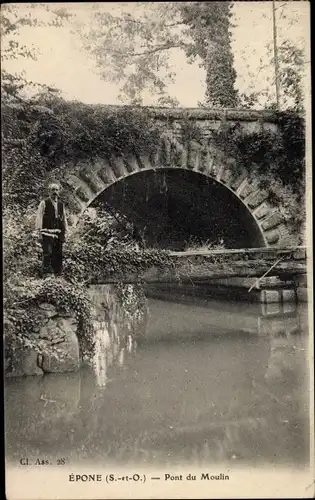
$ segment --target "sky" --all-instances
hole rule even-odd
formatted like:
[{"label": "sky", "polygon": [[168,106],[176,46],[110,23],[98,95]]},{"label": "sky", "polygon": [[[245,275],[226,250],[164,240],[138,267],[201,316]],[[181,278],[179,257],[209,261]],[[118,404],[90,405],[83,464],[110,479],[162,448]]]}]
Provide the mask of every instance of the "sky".
[{"label": "sky", "polygon": [[[6,62],[3,66],[10,71],[24,71],[27,79],[57,87],[66,99],[73,99],[92,104],[119,104],[117,85],[103,80],[98,75],[94,60],[83,50],[79,37],[72,32],[70,23],[61,28],[45,27],[26,27],[20,30],[19,42],[28,46],[35,45],[39,53],[36,61],[23,58]],[[258,73],[260,59],[266,60],[267,44],[272,44],[272,1],[244,2],[238,1],[233,6],[234,23],[232,48],[234,55],[234,65],[238,75],[236,85],[241,91],[264,89],[268,85],[266,77],[271,75],[272,68]],[[195,107],[204,98],[205,86],[205,70],[196,64],[188,64],[183,52],[176,49],[172,53],[171,63],[176,74],[175,82],[168,86],[169,95],[176,97],[182,107]],[[304,46],[308,51],[309,39],[309,6],[307,1],[276,2],[276,10],[279,44],[284,36],[300,46]],[[83,3],[62,4],[83,23],[89,23],[89,13],[91,4]],[[132,3],[119,3],[114,4],[104,3],[99,7],[108,11],[134,8]],[[156,101],[146,93],[143,104],[152,105]],[[36,7],[36,14],[39,18],[46,15],[41,7]]]}]

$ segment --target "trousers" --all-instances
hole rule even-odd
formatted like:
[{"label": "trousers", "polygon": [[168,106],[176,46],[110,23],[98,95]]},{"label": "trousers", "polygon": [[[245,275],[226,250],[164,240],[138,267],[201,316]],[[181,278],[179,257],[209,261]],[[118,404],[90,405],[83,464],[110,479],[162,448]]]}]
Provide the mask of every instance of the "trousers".
[{"label": "trousers", "polygon": [[42,265],[42,270],[43,274],[53,273],[56,275],[60,275],[62,271],[62,248],[63,242],[58,238],[52,238],[48,236],[43,236],[42,243],[42,250],[43,254]]}]

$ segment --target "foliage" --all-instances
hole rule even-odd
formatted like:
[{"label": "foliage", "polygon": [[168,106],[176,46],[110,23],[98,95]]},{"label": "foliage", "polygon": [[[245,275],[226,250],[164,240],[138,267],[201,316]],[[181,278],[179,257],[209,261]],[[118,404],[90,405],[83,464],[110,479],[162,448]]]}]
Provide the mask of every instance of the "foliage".
[{"label": "foliage", "polygon": [[[173,106],[177,104],[176,99],[168,94],[168,84],[174,83],[176,75],[171,64],[171,59],[176,50],[184,53],[189,63],[196,62],[205,69],[205,99],[200,102],[200,106],[223,107],[243,107],[252,108],[256,106],[275,109],[274,49],[271,41],[267,45],[265,54],[259,53],[260,63],[257,69],[251,70],[248,56],[255,51],[252,44],[243,48],[245,65],[248,69],[246,81],[248,88],[245,93],[235,89],[236,75],[232,45],[232,30],[237,24],[240,28],[244,22],[243,18],[236,13],[234,2],[138,2],[135,7],[114,8],[108,9],[95,5],[91,13],[91,23],[78,25],[76,30],[79,34],[87,51],[95,59],[101,78],[120,84],[120,99],[131,104],[142,104],[144,91],[156,96],[156,104]],[[278,35],[277,45],[278,51],[279,79],[281,86],[281,109],[293,108],[297,111],[303,111],[303,80],[307,63],[304,49],[300,43],[298,37],[292,38],[282,29],[283,19],[285,28],[301,21],[290,3],[290,15],[284,15],[284,5],[278,7],[281,11],[276,20]],[[271,8],[269,9],[269,27],[272,32]],[[266,82],[265,88],[261,88],[261,80]],[[264,8],[262,17],[268,17]],[[257,77],[260,80],[257,91]]]},{"label": "foliage", "polygon": [[110,12],[95,5],[90,28],[85,25],[78,25],[77,30],[81,36],[85,49],[95,58],[101,77],[120,84],[120,96],[122,100],[131,104],[141,104],[144,91],[157,95],[157,105],[176,105],[178,101],[167,94],[167,85],[173,82],[175,74],[170,64],[170,58],[175,48],[182,50],[191,62],[197,59],[206,71],[206,97],[207,105],[227,107],[236,106],[237,93],[234,87],[236,75],[233,65],[233,57],[231,49],[230,24],[230,2],[176,2],[168,3],[138,2],[138,9],[127,8],[116,13],[113,7]]},{"label": "foliage", "polygon": [[146,109],[137,109],[94,106],[68,102],[50,93],[45,93],[31,100],[25,100],[17,105],[3,105],[2,110],[3,136],[3,153],[4,157],[3,174],[5,201],[9,199],[23,206],[38,200],[48,182],[55,178],[65,178],[65,172],[69,173],[79,160],[91,160],[99,158],[109,158],[113,155],[126,154],[150,154],[159,142],[160,128],[148,115]]},{"label": "foliage", "polygon": [[40,278],[39,267],[41,252],[33,231],[34,215],[30,208],[25,214],[16,212],[6,208],[4,215],[4,237],[6,241],[4,256],[4,289],[5,335],[6,349],[14,349],[14,339],[18,338],[27,346],[38,350],[36,334],[42,325],[43,315],[38,305],[44,301],[54,305],[60,314],[72,314],[78,322],[78,336],[82,354],[90,354],[94,349],[94,336],[92,310],[86,285],[95,279],[100,280],[103,276],[106,280],[123,281],[124,276],[133,274],[140,284],[131,287],[118,285],[117,292],[121,304],[125,309],[125,320],[132,324],[131,318],[135,315],[134,321],[140,321],[145,302],[140,285],[142,273],[149,267],[156,265],[162,266],[168,261],[165,253],[155,250],[143,250],[133,241],[129,231],[111,215],[104,212],[92,217],[87,213],[78,230],[65,245],[64,254],[64,272],[62,278]]},{"label": "foliage", "polygon": [[[69,103],[49,92],[31,100],[26,100],[19,104],[2,106],[4,164],[3,165],[4,205],[8,207],[14,205],[14,210],[28,207],[33,211],[48,182],[54,178],[64,179],[81,159],[89,161],[123,154],[138,155],[154,153],[160,142],[162,127],[148,114],[148,110],[140,108],[97,106],[90,106],[79,103]],[[252,175],[258,173],[262,183],[267,183],[271,176],[292,193],[295,200],[303,206],[305,141],[303,120],[294,110],[277,114],[280,133],[275,134],[262,126],[259,131],[242,133],[240,125],[222,121],[218,130],[213,132],[210,141],[228,156],[236,159],[235,174],[244,168]],[[183,112],[180,131],[183,144],[188,144],[193,140],[200,142],[203,136],[197,123]],[[273,184],[275,200],[282,188]]]},{"label": "foliage", "polygon": [[[7,209],[4,218],[4,235],[6,242],[4,257],[4,299],[5,321],[5,339],[6,349],[14,352],[15,344],[14,339],[19,339],[24,345],[38,350],[36,335],[42,325],[43,315],[38,306],[43,302],[52,303],[60,314],[72,314],[78,322],[78,336],[82,355],[88,355],[93,352],[94,338],[92,307],[87,290],[87,284],[94,278],[122,279],[125,273],[133,273],[141,282],[141,272],[153,265],[161,265],[166,259],[157,251],[140,251],[127,231],[117,227],[118,223],[112,216],[104,214],[92,220],[87,216],[80,229],[65,246],[64,273],[62,278],[51,278],[41,279],[39,274],[40,250],[31,228],[35,218],[30,212],[15,219]],[[118,284],[117,291],[120,303],[124,309],[125,319],[130,324],[141,320],[145,302],[141,288],[138,284],[132,287]]]},{"label": "foliage", "polygon": [[[275,118],[280,131],[276,134],[264,127],[263,120],[259,130],[251,131],[243,131],[240,122],[229,122],[222,120],[218,129],[212,131],[208,142],[216,148],[227,158],[233,158],[233,174],[236,178],[245,169],[250,179],[258,178],[260,187],[268,189],[271,201],[276,205],[282,205],[286,213],[287,219],[294,229],[298,230],[305,217],[305,202],[304,198],[305,184],[305,122],[303,117],[293,109],[282,112],[277,112]],[[203,143],[202,133],[198,124],[191,115],[188,119],[185,115],[181,125],[181,142],[187,146],[193,141]],[[269,183],[272,177],[273,182]]]},{"label": "foliage", "polygon": [[195,120],[191,119],[190,120],[188,116],[184,115],[183,114],[183,118],[181,122],[180,131],[180,139],[182,143],[183,144],[187,146],[188,146],[191,141],[195,141],[200,142],[202,141],[202,132],[200,127],[196,122]]},{"label": "foliage", "polygon": [[[306,27],[304,15],[306,11],[301,5],[290,2],[282,2],[278,7],[275,3],[275,15],[277,58],[278,75],[280,95],[280,110],[287,110],[292,109],[298,112],[304,112],[305,86],[307,73],[310,63],[308,55],[307,39],[305,35],[299,36],[302,27]],[[243,68],[239,76],[248,83],[246,93],[240,92],[239,106],[248,108],[261,107],[268,109],[277,109],[275,90],[275,56],[273,40],[271,36],[266,44],[264,53],[260,50],[256,50],[251,42],[242,49]],[[271,4],[263,10],[258,23],[268,24],[272,30],[273,5]],[[235,24],[241,26],[242,21],[241,16],[235,16]],[[256,63],[254,68],[249,55],[255,55]],[[255,31],[255,23],[252,30]]]},{"label": "foliage", "polygon": [[187,251],[197,251],[199,252],[211,250],[220,250],[225,248],[223,237],[214,242],[209,240],[205,241],[200,241],[200,239],[195,238],[191,238],[188,243],[186,248],[184,249]]},{"label": "foliage", "polygon": [[305,185],[305,130],[304,119],[294,111],[286,111],[277,114],[277,122],[281,133],[276,134],[261,127],[260,131],[241,133],[240,124],[231,125],[222,123],[219,129],[213,132],[211,142],[227,155],[236,160],[233,170],[236,175],[245,169],[250,178],[258,177],[260,189],[269,189],[269,201],[283,208],[283,214],[288,224],[292,226],[293,231],[299,232],[305,219],[305,201],[304,197]]},{"label": "foliage", "polygon": [[30,209],[23,212],[13,207],[9,207],[3,209],[3,237],[5,244],[3,249],[4,269],[3,273],[4,285],[17,283],[23,276],[36,276],[36,272],[39,254],[40,249],[34,237],[34,231],[35,217],[33,211]]},{"label": "foliage", "polygon": [[281,135],[282,146],[278,172],[281,179],[285,179],[286,183],[296,187],[304,190],[305,172],[305,123],[303,118],[294,110],[289,110],[287,111],[278,113],[278,119]]},{"label": "foliage", "polygon": [[[145,109],[93,106],[67,102],[56,95],[56,90],[27,81],[23,74],[13,75],[3,66],[2,71],[2,121],[4,210],[3,214],[4,236],[4,296],[6,345],[13,345],[13,338],[21,338],[26,345],[36,348],[34,333],[40,328],[42,318],[38,303],[45,301],[55,305],[58,311],[73,314],[78,321],[81,347],[88,352],[93,348],[93,332],[90,306],[86,286],[92,280],[103,276],[108,280],[123,280],[124,275],[135,275],[140,283],[144,272],[150,267],[170,265],[166,253],[156,250],[140,248],[130,236],[130,232],[111,215],[98,211],[94,218],[88,214],[77,231],[65,245],[64,278],[40,280],[38,273],[41,250],[33,234],[34,212],[48,182],[56,178],[63,179],[79,161],[88,161],[120,155],[140,155],[154,152],[160,140],[161,130]],[[141,93],[145,89],[158,92],[158,104],[177,104],[167,95],[166,84],[173,79],[168,53],[175,48],[181,48],[191,61],[198,59],[206,71],[207,105],[230,107],[240,102],[234,88],[235,74],[230,43],[230,2],[177,2],[170,4],[148,4],[141,19],[127,12],[120,17],[96,10],[93,31],[82,36],[92,44],[87,48],[95,56],[102,71],[117,83],[124,82],[121,91],[134,104],[141,104]],[[281,132],[277,137],[263,129],[258,133],[240,134],[238,127],[222,125],[218,132],[214,132],[211,140],[225,152],[236,159],[237,166],[246,168],[250,174],[260,173],[262,187],[267,187],[270,177],[277,179],[270,188],[276,204],[281,202],[287,218],[298,226],[303,219],[304,165],[304,129],[302,120],[294,112],[278,115]],[[18,33],[25,26],[36,27],[41,25],[60,26],[68,16],[67,12],[43,4],[49,15],[45,21],[39,21],[30,4],[28,15],[22,15],[14,5],[2,7],[1,30],[3,44],[2,62],[19,58],[37,58],[34,48],[21,46],[17,40]],[[301,110],[301,80],[302,52],[287,42],[278,49],[282,63],[281,83],[283,88],[292,98],[296,109]],[[117,287],[121,303],[131,315],[141,310],[143,299],[141,287]],[[201,139],[200,131],[193,121],[184,119],[181,128],[182,143]],[[30,87],[42,89],[36,96],[27,100],[22,94]],[[255,101],[255,94],[245,97],[250,107]]]},{"label": "foliage", "polygon": [[238,95],[235,88],[236,72],[233,66],[233,55],[231,47],[231,35],[230,31],[231,23],[231,2],[181,2],[178,6],[184,23],[189,27],[186,33],[190,35],[193,41],[190,45],[186,47],[186,53],[190,61],[194,61],[198,56],[202,61],[200,65],[204,67],[206,71],[206,96],[205,105],[211,107],[236,107],[238,100]]},{"label": "foliage", "polygon": [[160,250],[140,248],[133,238],[132,233],[125,227],[120,225],[114,217],[104,211],[99,211],[91,216],[88,212],[82,220],[78,229],[71,237],[65,250],[64,276],[70,281],[74,280],[83,283],[87,283],[104,280],[117,282],[124,281],[126,276],[133,276],[140,284],[144,272],[154,266],[162,266],[168,263],[167,253]]},{"label": "foliage", "polygon": [[[114,5],[109,12],[96,5],[91,14],[92,18],[91,25],[78,24],[77,31],[80,35],[86,50],[95,58],[98,69],[102,78],[118,83],[122,83],[119,90],[122,101],[127,98],[128,104],[141,104],[143,91],[157,92],[158,104],[170,104],[175,105],[176,101],[170,99],[165,90],[166,84],[172,81],[174,76],[169,65],[169,51],[176,47],[184,46],[184,42],[178,34],[176,28],[180,21],[175,3],[168,4],[162,3],[142,2],[137,5],[141,9],[127,9],[116,14]],[[165,71],[160,73],[160,67]],[[138,15],[141,10],[142,15]]]},{"label": "foliage", "polygon": [[[128,250],[134,245],[125,229],[121,232],[112,216],[109,226],[101,217],[94,236],[91,224],[82,238],[76,234],[77,240],[65,244],[64,280],[39,280],[39,270],[41,251],[33,232],[36,207],[47,183],[54,178],[63,177],[70,164],[83,159],[90,159],[122,153],[140,154],[152,150],[159,137],[159,131],[143,110],[90,107],[79,104],[68,103],[50,93],[31,100],[25,100],[18,104],[8,104],[2,107],[4,155],[3,169],[4,203],[4,236],[6,243],[4,253],[4,296],[6,320],[6,346],[14,344],[9,340],[21,336],[27,345],[36,341],[28,336],[38,328],[41,318],[37,305],[43,300],[53,303],[59,311],[63,309],[76,315],[80,312],[78,333],[82,332],[82,339],[90,339],[91,320],[86,283],[92,277],[107,271],[116,278],[127,272],[137,273],[153,262],[159,262],[158,256],[138,251],[132,256]],[[113,239],[103,246],[108,233],[114,237],[116,252],[109,253]],[[97,240],[97,230],[101,230],[102,240]],[[88,342],[87,350],[92,348],[92,343]],[[51,283],[56,283],[55,290]]]},{"label": "foliage", "polygon": [[5,290],[10,293],[11,301],[6,293],[5,302],[5,339],[10,345],[14,345],[14,338],[21,340],[23,345],[31,347],[38,351],[37,334],[43,324],[43,313],[39,307],[40,303],[48,303],[54,305],[60,314],[72,315],[77,321],[78,325],[77,333],[82,355],[92,352],[93,346],[93,330],[90,312],[90,304],[84,288],[78,285],[70,284],[62,278],[47,278],[44,280],[31,277],[25,277],[15,284],[8,283]]},{"label": "foliage", "polygon": [[[19,40],[20,31],[25,27],[29,27],[36,28],[44,26],[61,27],[71,16],[66,9],[53,7],[48,4],[30,4],[32,3],[23,6],[15,4],[6,4],[1,7],[0,27],[2,47],[1,50],[1,61],[2,65],[1,72],[1,80],[2,102],[20,102],[24,92],[31,88],[32,90],[41,89],[57,92],[57,90],[51,87],[27,80],[24,76],[22,70],[18,73],[13,74],[6,69],[6,62],[12,60],[23,58],[36,60],[39,50],[33,46],[22,45]],[[46,19],[39,19],[35,13],[39,6],[46,15]]]},{"label": "foliage", "polygon": [[[176,80],[171,58],[180,50],[187,58],[188,62],[196,61],[205,69],[206,99],[199,105],[219,107],[247,107],[262,106],[275,109],[274,88],[273,47],[271,41],[267,48],[267,53],[262,56],[258,70],[249,70],[247,80],[252,82],[245,93],[235,90],[236,75],[231,44],[232,38],[231,30],[237,25],[241,27],[243,20],[241,16],[237,19],[237,10],[233,2],[139,2],[131,4],[103,6],[94,3],[85,10],[90,19],[82,21],[70,9],[47,4],[28,4],[21,8],[13,4],[2,6],[1,26],[2,46],[2,100],[18,101],[28,88],[41,88],[56,92],[57,90],[26,80],[22,72],[13,75],[4,64],[12,59],[38,58],[39,48],[20,45],[19,34],[24,27],[37,29],[43,26],[63,27],[70,19],[73,31],[80,36],[87,53],[95,59],[101,77],[119,84],[121,101],[133,105],[142,104],[143,94],[148,92],[156,97],[156,105],[178,106],[177,97],[169,95],[168,85]],[[306,60],[305,49],[298,38],[288,37],[287,27],[301,22],[298,8],[295,12],[290,4],[289,15],[284,3],[276,8],[277,14],[279,79],[281,86],[281,109],[293,108],[297,111],[303,111],[303,80],[306,68],[310,62]],[[251,44],[244,48],[244,59],[248,62],[248,54],[256,51]],[[256,91],[258,74],[260,80],[266,81],[266,88]],[[282,20],[287,31],[283,33]],[[272,19],[268,19],[271,32]]]},{"label": "foliage", "polygon": [[290,185],[293,189],[298,191],[304,183],[305,155],[305,141],[304,120],[294,112],[285,112],[277,114],[277,122],[280,129],[280,133],[276,134],[268,129],[264,129],[263,123],[259,131],[249,132],[242,132],[240,124],[221,123],[220,128],[212,133],[211,141],[229,156],[233,157],[236,161],[236,167],[243,167],[247,170],[249,174],[257,174],[260,176],[272,176],[280,178],[284,185]]},{"label": "foliage", "polygon": [[279,77],[281,92],[281,108],[290,108],[298,112],[304,112],[304,97],[302,89],[303,87],[303,78],[305,70],[305,59],[303,50],[288,40],[284,40],[278,49],[279,67]]},{"label": "foliage", "polygon": [[[280,90],[280,109],[300,113],[304,113],[305,109],[304,105],[305,97],[303,90],[303,80],[305,77],[306,64],[304,50],[289,40],[285,39],[278,47],[278,60],[279,74],[278,74]],[[265,109],[277,109],[274,92],[275,84],[275,77],[273,69],[274,59],[273,52],[269,46],[267,63],[261,63],[258,73],[268,70],[270,74],[266,78],[267,85],[265,89],[257,91],[253,90],[240,94],[240,105],[245,108],[260,107],[263,98]],[[252,88],[255,84],[255,75],[250,75],[253,81]]]},{"label": "foliage", "polygon": [[[5,105],[2,109],[4,159],[3,164],[4,205],[25,208],[31,205],[33,210],[49,181],[56,178],[63,179],[74,169],[79,161],[90,161],[120,155],[149,155],[154,152],[159,144],[162,131],[161,125],[148,114],[148,110],[140,108],[97,106],[84,105],[80,103],[70,103],[49,93],[16,105]],[[280,133],[276,134],[264,128],[263,123],[259,131],[242,133],[240,125],[222,121],[218,130],[213,132],[210,141],[228,156],[236,160],[235,174],[243,167],[251,174],[258,173],[261,178],[278,178],[284,186],[289,186],[293,192],[300,195],[304,189],[304,168],[305,146],[304,121],[294,110],[277,114]],[[202,135],[196,122],[183,113],[181,124],[181,141],[187,145],[191,140],[202,141]]]}]

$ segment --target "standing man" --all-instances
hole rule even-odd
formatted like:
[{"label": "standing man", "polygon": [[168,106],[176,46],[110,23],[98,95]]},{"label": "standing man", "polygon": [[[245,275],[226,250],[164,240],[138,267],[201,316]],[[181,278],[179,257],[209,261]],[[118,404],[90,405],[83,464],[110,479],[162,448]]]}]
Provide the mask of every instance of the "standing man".
[{"label": "standing man", "polygon": [[42,270],[44,276],[52,272],[56,275],[60,275],[62,271],[62,246],[68,229],[64,204],[59,199],[60,185],[56,183],[51,183],[48,187],[49,197],[41,201],[38,208],[36,220],[36,230],[38,231],[43,253]]}]

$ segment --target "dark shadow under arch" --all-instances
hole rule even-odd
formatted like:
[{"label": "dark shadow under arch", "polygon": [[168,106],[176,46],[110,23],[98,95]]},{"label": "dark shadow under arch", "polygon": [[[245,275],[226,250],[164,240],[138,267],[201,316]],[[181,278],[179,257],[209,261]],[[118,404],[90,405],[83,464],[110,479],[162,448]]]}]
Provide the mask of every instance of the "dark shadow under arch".
[{"label": "dark shadow under arch", "polygon": [[129,221],[133,223],[138,230],[143,235],[146,245],[155,247],[176,250],[185,250],[192,240],[201,245],[206,242],[218,243],[222,239],[226,248],[245,248],[265,246],[264,238],[258,225],[248,209],[230,189],[213,179],[195,171],[176,169],[144,170],[124,178],[111,185],[98,196],[91,206],[108,204],[117,211],[124,214]]}]

